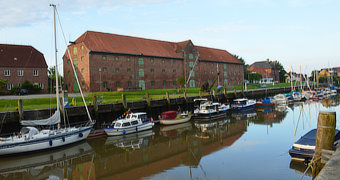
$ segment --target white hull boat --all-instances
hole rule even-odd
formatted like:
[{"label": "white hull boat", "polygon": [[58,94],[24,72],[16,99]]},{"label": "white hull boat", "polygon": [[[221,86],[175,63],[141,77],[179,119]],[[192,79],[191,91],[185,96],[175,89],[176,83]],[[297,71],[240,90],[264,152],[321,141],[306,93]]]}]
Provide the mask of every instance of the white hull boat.
[{"label": "white hull boat", "polygon": [[175,111],[166,111],[161,114],[159,120],[160,118],[160,124],[165,125],[170,125],[182,123],[190,121],[191,117],[191,112],[188,112],[178,113]]}]

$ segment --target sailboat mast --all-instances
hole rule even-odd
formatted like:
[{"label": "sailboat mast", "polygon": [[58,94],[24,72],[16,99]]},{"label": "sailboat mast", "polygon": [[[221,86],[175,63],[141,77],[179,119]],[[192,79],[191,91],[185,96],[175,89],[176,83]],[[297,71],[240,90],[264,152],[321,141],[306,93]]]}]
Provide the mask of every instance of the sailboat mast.
[{"label": "sailboat mast", "polygon": [[55,15],[55,11],[56,5],[53,4],[49,5],[53,7],[53,20],[54,36],[54,43],[55,51],[54,49],[55,53],[55,74],[56,80],[55,78],[56,82],[56,96],[57,108],[58,113],[59,111],[59,90],[58,73],[57,56],[57,52],[56,35],[56,26]]}]

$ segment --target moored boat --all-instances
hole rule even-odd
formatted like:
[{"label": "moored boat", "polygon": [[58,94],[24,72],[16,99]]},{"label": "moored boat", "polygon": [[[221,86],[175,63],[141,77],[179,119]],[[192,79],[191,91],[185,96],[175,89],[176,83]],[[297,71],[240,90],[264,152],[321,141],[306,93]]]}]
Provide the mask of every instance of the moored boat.
[{"label": "moored boat", "polygon": [[168,111],[161,113],[160,117],[159,115],[160,124],[165,125],[169,125],[182,123],[187,122],[191,119],[191,112],[185,111],[187,112],[180,112],[182,113],[175,111]]},{"label": "moored boat", "polygon": [[251,99],[243,98],[238,98],[240,99],[235,99],[231,105],[231,108],[234,110],[238,110],[253,109],[255,107],[256,101]]},{"label": "moored boat", "polygon": [[[314,154],[315,148],[316,137],[317,129],[313,129],[301,137],[298,141],[294,143],[292,147],[289,151],[290,156],[295,160],[311,160]],[[340,132],[339,130],[335,130],[334,146],[335,145],[336,145],[340,139]]]},{"label": "moored boat", "polygon": [[287,98],[284,94],[278,94],[273,97],[273,102],[280,105],[281,104],[287,104],[288,99]]},{"label": "moored boat", "polygon": [[222,103],[209,101],[206,99],[195,99],[194,102],[195,102],[195,106],[194,113],[193,117],[198,120],[203,120],[207,119],[218,118],[226,116],[226,112],[230,109],[230,106],[225,104],[220,104]]},{"label": "moored boat", "polygon": [[265,98],[265,99],[261,101],[257,101],[255,105],[255,108],[275,108],[276,104],[277,103],[275,103],[269,98]]},{"label": "moored boat", "polygon": [[111,136],[118,135],[123,135],[133,133],[150,129],[154,126],[154,122],[153,122],[152,118],[148,118],[146,113],[144,112],[133,113],[131,112],[126,115],[124,119],[121,119],[113,121],[110,125],[104,128],[105,131],[107,135]]}]

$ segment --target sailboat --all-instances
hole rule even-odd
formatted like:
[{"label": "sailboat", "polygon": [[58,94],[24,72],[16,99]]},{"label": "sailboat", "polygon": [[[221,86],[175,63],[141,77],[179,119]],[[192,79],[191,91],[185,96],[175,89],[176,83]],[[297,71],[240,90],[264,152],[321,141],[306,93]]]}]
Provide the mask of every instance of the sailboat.
[{"label": "sailboat", "polygon": [[[7,155],[20,154],[37,151],[46,150],[64,146],[85,140],[89,134],[95,122],[96,121],[92,120],[86,105],[82,91],[80,90],[85,106],[89,120],[87,123],[81,126],[69,127],[66,126],[62,128],[60,128],[61,117],[60,113],[59,100],[59,92],[57,59],[56,40],[56,24],[55,20],[56,6],[52,4],[53,9],[54,25],[55,56],[56,90],[56,94],[57,108],[54,114],[50,117],[46,119],[36,120],[24,120],[20,122],[23,127],[18,134],[13,136],[4,138],[0,138],[0,155]],[[45,129],[39,129],[34,126],[48,126],[51,128]],[[79,82],[77,76],[75,76],[77,80],[79,86]]]}]

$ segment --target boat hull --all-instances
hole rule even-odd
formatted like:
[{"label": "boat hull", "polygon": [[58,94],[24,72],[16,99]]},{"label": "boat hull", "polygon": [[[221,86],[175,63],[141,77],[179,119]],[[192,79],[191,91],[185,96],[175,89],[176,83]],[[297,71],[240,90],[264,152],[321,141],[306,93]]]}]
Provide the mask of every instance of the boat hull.
[{"label": "boat hull", "polygon": [[243,110],[253,109],[255,106],[255,104],[251,105],[245,106],[236,106],[238,107],[232,106],[232,110],[240,110],[238,111]]},{"label": "boat hull", "polygon": [[192,118],[190,117],[185,117],[187,118],[176,119],[166,120],[162,120],[161,118],[160,123],[160,124],[165,125],[170,125],[182,123],[187,122]]},{"label": "boat hull", "polygon": [[290,156],[294,159],[309,160],[311,160],[314,154],[314,151],[312,150],[307,150],[303,149],[297,150],[298,149],[291,148],[289,151]]},{"label": "boat hull", "polygon": [[193,116],[194,120],[207,120],[216,119],[224,117],[228,116],[227,115],[227,113],[225,112],[218,112],[214,113],[200,113],[196,114]]},{"label": "boat hull", "polygon": [[0,156],[7,155],[21,154],[23,153],[39,151],[44,150],[52,149],[64,146],[85,140],[89,134],[92,128],[92,126],[88,127],[85,127],[71,132],[63,133],[47,137],[48,138],[35,139],[23,142],[1,144],[0,147]]},{"label": "boat hull", "polygon": [[107,128],[104,129],[106,133],[108,136],[112,136],[123,135],[133,133],[150,129],[154,126],[154,124],[153,122],[149,122],[138,126],[134,126],[126,128],[115,128],[111,127]]}]

